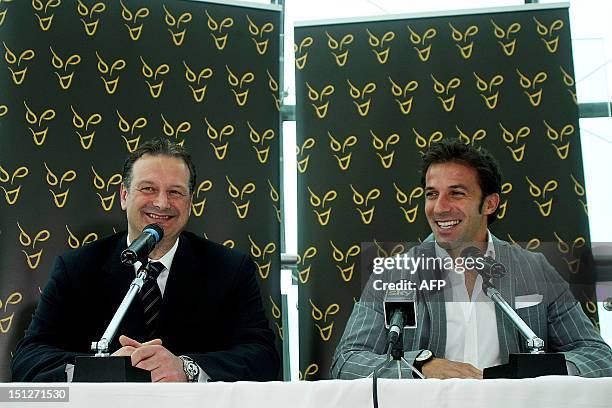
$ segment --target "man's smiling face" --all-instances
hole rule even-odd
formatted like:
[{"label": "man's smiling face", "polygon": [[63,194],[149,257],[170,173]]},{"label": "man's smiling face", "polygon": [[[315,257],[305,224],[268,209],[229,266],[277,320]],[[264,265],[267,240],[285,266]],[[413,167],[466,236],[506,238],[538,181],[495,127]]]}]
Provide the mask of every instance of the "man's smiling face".
[{"label": "man's smiling face", "polygon": [[465,246],[479,242],[484,242],[487,238],[487,215],[492,214],[499,203],[499,194],[492,194],[486,197],[483,202],[483,193],[478,182],[478,175],[476,169],[468,165],[454,162],[432,164],[427,171],[425,181],[425,194],[426,198],[425,211],[429,224],[436,238],[436,242],[448,251],[452,255],[451,251],[458,252]]},{"label": "man's smiling face", "polygon": [[184,228],[190,215],[191,207],[191,194],[189,188],[190,173],[187,165],[182,159],[163,155],[151,155],[145,154],[134,163],[131,174],[131,179],[129,188],[122,184],[120,193],[122,209],[126,211],[128,223],[128,232],[131,240],[135,239],[146,226],[153,223],[160,225],[164,231],[163,241],[155,249],[169,249]]}]

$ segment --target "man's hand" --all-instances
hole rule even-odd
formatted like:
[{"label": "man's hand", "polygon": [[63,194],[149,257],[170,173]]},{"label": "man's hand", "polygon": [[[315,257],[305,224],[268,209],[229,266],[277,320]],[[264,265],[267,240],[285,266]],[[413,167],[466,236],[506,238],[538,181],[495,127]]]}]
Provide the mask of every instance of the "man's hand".
[{"label": "man's hand", "polygon": [[112,356],[131,356],[134,351],[139,347],[146,345],[161,345],[162,343],[161,339],[154,339],[145,343],[141,343],[124,335],[120,335],[119,342],[122,347],[113,353],[112,352]]},{"label": "man's hand", "polygon": [[483,379],[483,372],[470,364],[437,358],[434,358],[423,365],[422,372],[426,378],[436,378],[441,379],[460,378]]},{"label": "man's hand", "polygon": [[151,372],[151,378],[152,382],[187,382],[187,378],[183,369],[183,363],[179,358],[162,346],[160,341],[160,344],[145,344],[135,349],[131,355],[131,362],[134,367],[140,368]]}]

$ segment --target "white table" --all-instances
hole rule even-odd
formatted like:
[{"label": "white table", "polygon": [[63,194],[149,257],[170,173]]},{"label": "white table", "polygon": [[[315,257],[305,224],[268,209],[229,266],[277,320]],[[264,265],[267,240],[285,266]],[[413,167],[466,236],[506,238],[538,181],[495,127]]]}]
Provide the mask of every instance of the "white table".
[{"label": "white table", "polygon": [[[6,393],[7,388],[20,389],[28,387],[48,386],[52,387],[65,386],[69,387],[69,403],[41,402],[23,404],[23,400],[18,402],[0,402],[1,407],[14,407],[29,406],[37,408],[49,407],[60,408],[66,407],[117,408],[129,407],[166,408],[208,407],[247,408],[372,408],[372,383],[371,378],[351,381],[334,380],[310,382],[279,382],[257,383],[250,382],[195,384],[123,384],[113,383],[34,384],[12,383],[0,384],[0,391]],[[575,377],[544,377],[535,379],[513,380],[379,380],[379,408],[411,407],[426,408],[463,407],[469,408],[566,407],[612,408],[612,378],[596,379],[586,379]]]}]

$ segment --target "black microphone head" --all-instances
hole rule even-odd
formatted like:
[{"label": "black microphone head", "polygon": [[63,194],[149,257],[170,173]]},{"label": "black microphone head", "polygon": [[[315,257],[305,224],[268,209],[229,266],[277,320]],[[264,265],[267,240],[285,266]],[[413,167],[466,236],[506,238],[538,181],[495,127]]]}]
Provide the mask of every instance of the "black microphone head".
[{"label": "black microphone head", "polygon": [[465,248],[461,251],[460,256],[460,257],[465,258],[478,258],[483,256],[482,252],[478,247],[474,246],[470,246],[470,247]]},{"label": "black microphone head", "polygon": [[[416,314],[416,308],[417,296],[415,290],[405,288],[386,290],[383,302],[383,308],[385,319],[385,325],[387,329],[390,327],[393,313],[394,310],[400,309],[404,315],[404,328],[415,328],[417,323]],[[396,282],[396,285],[403,284],[400,282]]]},{"label": "black microphone head", "polygon": [[148,224],[143,230],[143,232],[147,232],[151,234],[154,238],[155,239],[155,243],[159,243],[162,239],[164,234],[164,231],[162,227],[157,224]]},{"label": "black microphone head", "polygon": [[496,278],[501,278],[505,275],[506,271],[506,269],[504,265],[500,263],[497,262],[492,265],[491,266],[489,273],[491,277]]},{"label": "black microphone head", "polygon": [[163,237],[164,233],[163,229],[157,224],[150,224],[145,227],[142,232],[121,254],[120,258],[122,263],[128,265],[132,265],[138,261],[144,262],[157,243],[159,243]]}]

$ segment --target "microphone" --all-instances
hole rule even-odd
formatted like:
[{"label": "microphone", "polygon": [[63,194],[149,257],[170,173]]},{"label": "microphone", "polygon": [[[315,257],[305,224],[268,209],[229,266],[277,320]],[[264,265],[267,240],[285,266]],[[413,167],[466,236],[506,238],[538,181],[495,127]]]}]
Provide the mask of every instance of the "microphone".
[{"label": "microphone", "polygon": [[416,292],[407,290],[390,290],[386,292],[383,304],[385,322],[385,326],[388,331],[388,342],[395,345],[399,339],[404,328],[416,328]]},{"label": "microphone", "polygon": [[135,240],[121,253],[120,258],[121,262],[126,265],[132,265],[138,261],[144,262],[157,243],[159,243],[163,237],[164,233],[163,229],[157,224],[151,224],[146,226],[136,240]]},{"label": "microphone", "polygon": [[492,278],[500,278],[504,276],[506,272],[505,266],[494,259],[488,256],[484,256],[479,248],[475,246],[471,246],[462,250],[460,256],[465,259],[470,258],[477,259],[481,259],[483,267],[481,268],[476,268],[477,272],[489,281]]}]

